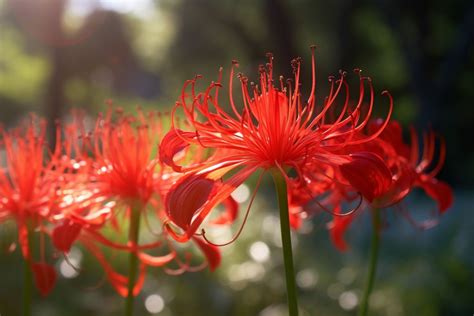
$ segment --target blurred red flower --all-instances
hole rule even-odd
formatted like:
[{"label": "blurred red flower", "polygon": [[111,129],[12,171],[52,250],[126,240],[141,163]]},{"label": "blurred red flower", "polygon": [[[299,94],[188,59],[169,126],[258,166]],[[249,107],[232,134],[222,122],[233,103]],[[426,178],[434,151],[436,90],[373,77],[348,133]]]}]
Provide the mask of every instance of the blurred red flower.
[{"label": "blurred red flower", "polygon": [[[411,129],[411,145],[406,144],[403,139],[402,129],[398,121],[391,121],[378,138],[371,143],[366,145],[366,149],[375,152],[384,159],[391,171],[393,181],[386,191],[379,195],[369,204],[369,208],[384,208],[392,206],[400,202],[415,188],[419,187],[432,199],[438,204],[438,214],[442,214],[453,204],[453,193],[451,187],[446,183],[435,178],[444,164],[446,152],[444,140],[439,140],[439,155],[435,160],[436,137],[433,132],[423,134],[423,152],[420,157],[418,136],[414,129]],[[330,234],[334,244],[341,252],[349,247],[343,237],[353,220],[355,214],[344,217],[335,216],[333,220],[329,225]],[[350,189],[344,192],[344,188],[339,187],[332,190],[331,198],[323,202],[339,209],[341,203],[349,201]],[[437,221],[430,220],[418,225],[400,204],[398,208],[413,223],[420,227],[425,228],[433,226]],[[369,124],[369,132],[380,128],[382,120],[375,120]]]},{"label": "blurred red flower", "polygon": [[[167,239],[166,232],[155,232],[148,218],[150,211],[159,220],[165,216],[163,210],[161,200],[176,177],[172,170],[162,165],[157,157],[158,147],[163,128],[161,114],[152,112],[146,113],[139,110],[137,116],[125,114],[118,110],[115,116],[111,106],[105,116],[99,116],[91,133],[86,132],[82,118],[77,114],[72,125],[66,127],[68,137],[65,146],[75,156],[70,158],[75,171],[68,174],[70,184],[60,191],[62,212],[53,217],[57,224],[51,234],[57,250],[67,253],[75,241],[79,241],[88,251],[94,255],[105,270],[108,280],[121,296],[128,296],[128,277],[116,272],[103,251],[103,246],[118,251],[134,253],[139,260],[139,271],[133,291],[134,296],[139,293],[143,284],[147,266],[163,266],[173,261],[177,263],[180,271],[193,270],[189,263],[190,259],[188,255],[186,263],[179,259],[173,246]],[[136,216],[139,223],[142,218],[150,233],[156,236],[156,241],[145,243],[138,243],[138,237],[128,235],[126,243],[117,242],[119,236],[127,235],[122,228],[131,225],[132,216]],[[218,266],[220,261],[220,252],[211,245],[204,245],[196,239],[196,244],[202,251],[212,271]],[[103,231],[112,228],[116,236],[112,241]],[[166,254],[153,256],[149,251]]]},{"label": "blurred red flower", "polygon": [[[56,278],[54,267],[47,263],[43,238],[39,238],[40,244],[32,243],[38,234],[43,234],[42,229],[50,220],[56,211],[57,195],[57,189],[62,181],[60,176],[64,168],[59,145],[51,152],[47,145],[45,136],[46,122],[42,120],[32,116],[30,120],[18,128],[8,131],[3,129],[0,131],[2,138],[0,144],[0,150],[5,156],[1,158],[0,175],[0,223],[9,220],[15,221],[18,231],[18,239],[23,257],[29,264],[35,277],[36,284],[42,295],[46,296],[53,288]],[[33,245],[39,248],[40,259],[35,259]]]}]

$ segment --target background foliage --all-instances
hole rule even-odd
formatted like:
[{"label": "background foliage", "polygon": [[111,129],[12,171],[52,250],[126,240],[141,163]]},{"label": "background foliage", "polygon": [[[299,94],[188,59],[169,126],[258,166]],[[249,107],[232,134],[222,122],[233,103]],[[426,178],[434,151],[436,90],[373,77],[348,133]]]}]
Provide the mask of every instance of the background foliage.
[{"label": "background foliage", "polygon": [[[291,73],[290,60],[297,56],[303,57],[303,91],[310,86],[309,44],[317,44],[319,99],[326,95],[326,76],[358,67],[373,78],[377,90],[389,89],[395,98],[395,117],[407,126],[413,124],[418,128],[432,128],[445,136],[448,148],[447,164],[439,177],[451,183],[456,190],[455,206],[444,216],[437,227],[425,232],[411,226],[402,218],[387,211],[387,228],[384,233],[378,277],[372,306],[377,315],[470,315],[474,310],[472,296],[474,292],[473,219],[468,213],[473,202],[474,150],[472,143],[474,113],[472,103],[474,96],[474,3],[468,0],[444,1],[372,0],[355,1],[267,0],[254,1],[168,0],[0,0],[0,120],[6,127],[13,126],[31,111],[40,112],[51,121],[67,115],[70,108],[83,108],[92,116],[105,108],[104,100],[111,98],[117,104],[133,112],[137,105],[167,112],[179,96],[183,82],[197,74],[204,74],[204,83],[216,79],[219,66],[228,67],[232,59],[239,59],[241,71],[251,78],[256,78],[258,64],[265,62],[265,52],[270,51],[275,55],[276,71],[288,77]],[[161,315],[285,315],[285,296],[279,242],[275,235],[278,226],[273,192],[269,189],[261,192],[242,238],[224,250],[223,266],[214,274],[205,272],[172,277],[158,271],[151,271],[144,289],[138,300],[142,315],[156,310]],[[352,315],[363,285],[369,240],[369,219],[362,213],[348,236],[352,249],[342,255],[330,245],[325,227],[330,217],[322,215],[306,223],[303,233],[297,236],[296,259],[302,307],[307,315]],[[35,315],[116,315],[122,309],[120,300],[107,284],[91,289],[103,276],[95,263],[75,249],[83,271],[78,277],[59,261],[58,269],[64,274],[55,291],[46,299],[35,299]],[[7,249],[15,236],[14,226],[0,226],[0,312],[1,316],[18,314],[21,294],[18,269],[21,259],[18,251],[7,255]],[[407,204],[410,210],[430,209],[435,206],[415,194]],[[216,232],[217,237],[225,239],[231,231]]]}]

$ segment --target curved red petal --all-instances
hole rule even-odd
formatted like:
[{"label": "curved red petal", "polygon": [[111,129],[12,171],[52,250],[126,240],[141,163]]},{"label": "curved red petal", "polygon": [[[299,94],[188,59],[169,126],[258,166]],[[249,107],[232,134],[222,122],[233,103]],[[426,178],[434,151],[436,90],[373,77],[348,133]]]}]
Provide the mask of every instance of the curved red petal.
[{"label": "curved red petal", "polygon": [[[180,236],[170,231],[171,236],[178,241],[183,242],[187,241],[196,231],[214,207],[228,198],[230,194],[250,176],[258,167],[251,167],[240,170],[235,175],[224,181],[219,178],[239,165],[234,165],[214,169],[205,173],[194,173],[187,175],[182,178],[171,188],[166,197],[166,211],[171,221],[184,230],[185,234]],[[169,226],[166,227],[170,230]]]},{"label": "curved red petal", "polygon": [[188,228],[195,214],[206,202],[210,197],[211,193],[217,184],[217,181],[206,178],[206,175],[197,175],[191,174],[190,176],[186,176],[179,181],[169,192],[167,196],[168,215],[173,222],[180,227],[185,230]]},{"label": "curved red petal", "polygon": [[[128,297],[128,278],[110,269],[107,273],[108,279],[111,284],[120,296],[124,297]],[[133,296],[137,296],[140,292],[143,286],[145,278],[146,266],[143,264],[139,267],[138,276],[132,291],[133,292]]]},{"label": "curved red petal", "polygon": [[395,171],[393,168],[391,172],[394,172],[394,179],[388,190],[384,194],[380,196],[375,199],[372,205],[377,208],[384,208],[389,207],[399,202],[407,196],[410,192],[412,188],[417,177],[416,173],[410,165],[405,162],[398,165]]},{"label": "curved red petal", "polygon": [[[410,146],[405,143],[403,139],[403,130],[399,122],[394,120],[391,120],[380,135],[379,138],[380,139],[389,144],[390,144],[397,154],[407,159],[411,158],[410,157]],[[372,121],[369,125],[369,133],[378,130],[385,120],[382,119],[378,119]]]},{"label": "curved red petal", "polygon": [[219,225],[232,224],[235,220],[237,217],[239,208],[239,204],[234,200],[232,196],[227,197],[222,203],[224,207],[224,212],[210,222],[212,224]]},{"label": "curved red petal", "polygon": [[193,136],[195,134],[190,132],[186,132],[179,130],[171,129],[163,138],[159,147],[159,152],[160,160],[165,164],[173,168],[174,171],[181,172],[183,168],[175,163],[174,158],[177,154],[190,145],[184,141],[181,135]]},{"label": "curved red petal", "polygon": [[199,247],[205,256],[207,260],[210,270],[210,271],[214,271],[220,264],[222,259],[221,254],[219,248],[206,242],[202,239],[197,237],[193,237],[193,239]]},{"label": "curved red petal", "polygon": [[24,259],[28,260],[30,259],[29,238],[29,234],[28,229],[26,225],[23,220],[19,220],[18,225],[18,237],[19,243],[21,247],[22,254],[24,258]]},{"label": "curved red petal", "polygon": [[134,245],[131,243],[123,244],[115,242],[110,240],[98,231],[91,229],[87,229],[89,230],[85,230],[84,237],[86,237],[113,249],[129,251],[152,249],[158,247],[162,245],[162,241],[157,241],[150,243],[138,245]]},{"label": "curved red petal", "polygon": [[[123,297],[128,297],[128,277],[125,276],[115,271],[111,265],[107,261],[104,255],[95,244],[83,238],[81,240],[85,247],[95,256],[99,263],[103,268],[107,276],[108,280],[117,293]],[[138,273],[138,276],[133,289],[133,295],[136,296],[140,292],[144,282],[146,269],[146,265],[142,263],[140,266]]]},{"label": "curved red petal", "polygon": [[86,225],[99,227],[103,226],[110,217],[111,215],[111,210],[109,207],[105,207],[101,209],[93,212],[94,213],[87,214],[86,216],[82,216],[78,214],[71,213],[70,215],[72,220],[82,225]]},{"label": "curved red petal", "polygon": [[[354,218],[354,213],[349,215],[339,216],[334,216],[333,221],[328,224],[330,235],[331,240],[335,246],[339,251],[344,251],[348,250],[349,246],[344,238],[344,234],[352,222]],[[337,207],[334,211],[338,212],[341,210]]]},{"label": "curved red petal", "polygon": [[75,223],[67,221],[62,224],[62,225],[55,227],[52,233],[52,240],[55,247],[60,251],[66,253],[70,251],[72,245],[78,237],[81,230],[81,226]]},{"label": "curved red petal", "polygon": [[57,276],[54,268],[50,265],[43,263],[33,263],[31,266],[34,276],[35,283],[40,292],[42,296],[46,296],[50,293],[54,286],[56,282]]},{"label": "curved red petal", "polygon": [[138,277],[133,288],[133,295],[136,296],[138,295],[143,287],[144,281],[145,281],[146,269],[146,265],[142,264],[141,263],[139,270]]},{"label": "curved red petal", "polygon": [[168,263],[173,260],[176,256],[176,254],[174,251],[164,256],[153,256],[146,253],[140,252],[139,251],[138,256],[142,263],[149,266],[153,266],[155,267],[162,266]]},{"label": "curved red petal", "polygon": [[389,188],[392,182],[392,177],[390,171],[382,159],[378,155],[368,152],[358,152],[350,155],[351,159],[351,162],[344,164],[340,166],[341,173],[348,182],[370,202],[371,202],[377,197],[385,193]]},{"label": "curved red petal", "polygon": [[440,213],[444,212],[449,208],[450,208],[454,200],[453,195],[453,191],[451,187],[446,183],[425,175],[422,175],[417,183],[426,193],[429,196],[438,204],[439,209]]},{"label": "curved red petal", "polygon": [[302,211],[302,207],[298,206],[290,206],[289,209],[289,219],[291,228],[295,229],[296,230],[300,229],[302,224],[302,215],[301,217]]}]

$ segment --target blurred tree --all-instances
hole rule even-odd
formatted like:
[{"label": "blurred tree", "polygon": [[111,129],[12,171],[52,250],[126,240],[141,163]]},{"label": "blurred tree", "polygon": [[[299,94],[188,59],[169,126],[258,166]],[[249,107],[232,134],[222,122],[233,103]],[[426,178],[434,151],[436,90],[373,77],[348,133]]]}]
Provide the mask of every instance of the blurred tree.
[{"label": "blurred tree", "polygon": [[[51,66],[50,76],[48,81],[44,103],[47,117],[51,123],[62,117],[65,108],[69,106],[70,100],[66,100],[65,91],[68,81],[79,78],[84,82],[88,82],[92,85],[102,85],[119,95],[128,94],[143,98],[155,98],[159,93],[159,81],[157,76],[142,68],[133,51],[125,23],[122,16],[115,12],[97,9],[92,11],[85,19],[81,27],[71,34],[66,33],[63,23],[67,0],[46,0],[42,1],[26,0],[9,0],[9,7],[14,16],[14,21],[22,30],[25,37],[41,49],[47,51],[45,55]],[[50,133],[50,139],[54,141],[54,127]]]}]

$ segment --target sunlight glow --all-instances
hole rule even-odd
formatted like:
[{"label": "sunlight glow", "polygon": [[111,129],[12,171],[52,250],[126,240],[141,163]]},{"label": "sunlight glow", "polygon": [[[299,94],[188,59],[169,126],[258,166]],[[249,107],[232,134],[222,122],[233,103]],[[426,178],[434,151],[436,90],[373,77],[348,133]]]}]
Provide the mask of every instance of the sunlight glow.
[{"label": "sunlight glow", "polygon": [[130,14],[145,18],[151,15],[155,8],[153,0],[132,0],[134,1],[126,0],[69,0],[68,3],[68,10],[72,13],[77,16],[86,16],[95,10],[100,9],[110,10],[115,11],[122,14]]},{"label": "sunlight glow", "polygon": [[152,13],[154,8],[153,0],[136,0],[132,1],[128,0],[100,0],[101,6],[106,9],[114,10],[120,13],[127,14],[129,13],[143,17],[149,16],[151,11]]}]

